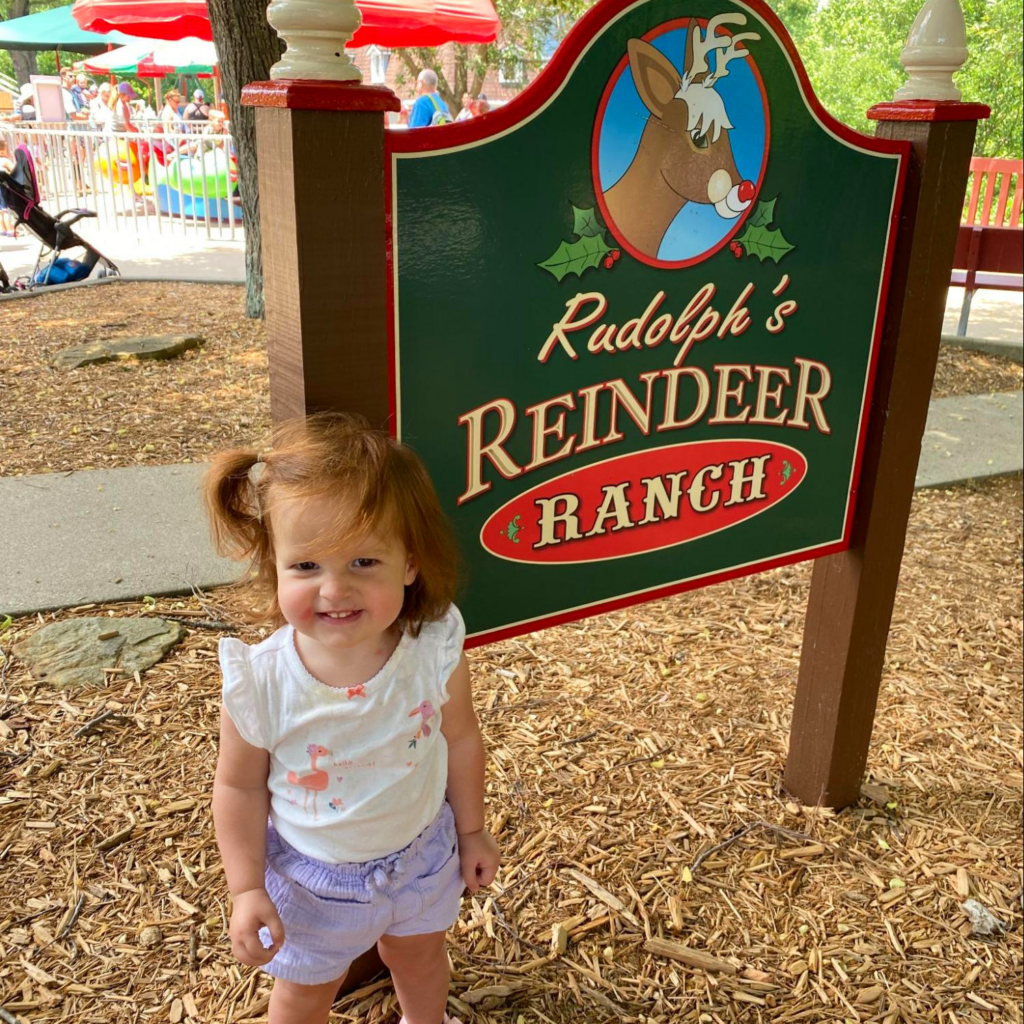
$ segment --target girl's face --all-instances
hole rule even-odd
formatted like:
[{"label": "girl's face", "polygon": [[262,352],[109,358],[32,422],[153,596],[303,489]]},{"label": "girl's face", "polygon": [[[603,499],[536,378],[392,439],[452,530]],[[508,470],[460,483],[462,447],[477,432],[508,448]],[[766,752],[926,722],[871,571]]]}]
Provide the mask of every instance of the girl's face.
[{"label": "girl's face", "polygon": [[337,500],[319,499],[308,502],[285,502],[274,509],[275,556],[278,581],[277,594],[283,617],[304,637],[311,641],[317,654],[359,654],[376,647],[401,613],[406,587],[416,579],[417,569],[399,538],[369,535],[354,537],[335,551],[324,550],[324,539],[319,536],[323,525],[336,515]]}]

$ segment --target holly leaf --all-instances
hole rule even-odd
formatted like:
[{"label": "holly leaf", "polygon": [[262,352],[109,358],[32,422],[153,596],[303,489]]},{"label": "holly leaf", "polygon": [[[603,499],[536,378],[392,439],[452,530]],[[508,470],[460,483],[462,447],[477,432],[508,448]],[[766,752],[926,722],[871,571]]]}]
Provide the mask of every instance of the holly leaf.
[{"label": "holly leaf", "polygon": [[767,228],[772,222],[774,215],[774,209],[778,196],[769,201],[759,201],[756,209],[748,224],[753,227],[763,227]]},{"label": "holly leaf", "polygon": [[750,225],[741,237],[736,240],[744,246],[747,253],[758,257],[762,263],[767,259],[772,259],[777,265],[779,260],[795,247],[786,240],[780,230],[770,230],[766,228]]},{"label": "holly leaf", "polygon": [[574,220],[573,232],[582,237],[590,237],[603,236],[604,229],[599,223],[593,208],[581,209],[573,206]]},{"label": "holly leaf", "polygon": [[585,236],[574,242],[562,241],[554,254],[536,266],[549,271],[559,282],[570,273],[580,277],[585,269],[597,267],[607,253],[611,251],[603,237],[593,236]]}]

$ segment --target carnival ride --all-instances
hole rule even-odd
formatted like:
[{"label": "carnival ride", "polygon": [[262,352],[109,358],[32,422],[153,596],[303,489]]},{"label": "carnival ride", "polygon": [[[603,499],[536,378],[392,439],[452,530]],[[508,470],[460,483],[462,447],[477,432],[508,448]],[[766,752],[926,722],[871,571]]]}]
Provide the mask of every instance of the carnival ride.
[{"label": "carnival ride", "polygon": [[97,171],[117,186],[132,188],[136,195],[153,196],[162,213],[214,221],[239,221],[243,217],[238,197],[238,176],[235,156],[224,148],[225,140],[199,134],[165,138],[159,126],[150,137],[133,138],[131,134],[111,138],[100,144],[94,162]]}]

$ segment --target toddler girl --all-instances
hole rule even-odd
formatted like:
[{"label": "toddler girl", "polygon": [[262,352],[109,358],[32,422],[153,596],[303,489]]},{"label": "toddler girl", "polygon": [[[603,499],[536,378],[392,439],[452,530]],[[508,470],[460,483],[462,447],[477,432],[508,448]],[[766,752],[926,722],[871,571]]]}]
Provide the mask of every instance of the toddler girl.
[{"label": "toddler girl", "polygon": [[[472,704],[462,617],[452,602],[455,585],[455,549],[428,474],[412,451],[349,415],[323,414],[286,424],[275,432],[271,451],[231,450],[215,458],[205,479],[205,498],[220,551],[250,557],[269,598],[268,616],[281,628],[252,648],[237,639],[221,639],[219,651],[223,680],[220,750],[213,792],[214,821],[233,906],[230,928],[233,954],[244,964],[261,966],[275,978],[268,1024],[318,1024],[325,1020],[350,963],[375,943],[390,970],[406,1024],[459,1024],[445,1013],[449,981],[444,932],[456,921],[464,885],[474,892],[493,881],[500,859],[496,844],[483,825],[484,749]],[[261,462],[258,480],[249,474]]]}]

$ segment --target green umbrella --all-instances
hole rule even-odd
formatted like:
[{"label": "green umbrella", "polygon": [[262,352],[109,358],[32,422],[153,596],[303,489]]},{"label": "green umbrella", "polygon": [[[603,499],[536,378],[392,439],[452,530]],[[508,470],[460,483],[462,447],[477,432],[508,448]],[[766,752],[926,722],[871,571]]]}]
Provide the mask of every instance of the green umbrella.
[{"label": "green umbrella", "polygon": [[81,29],[71,14],[70,5],[0,22],[0,49],[15,50],[51,50],[66,49],[77,53],[94,54],[105,52],[110,44],[119,45],[136,42],[137,38],[113,31],[103,35]]}]

